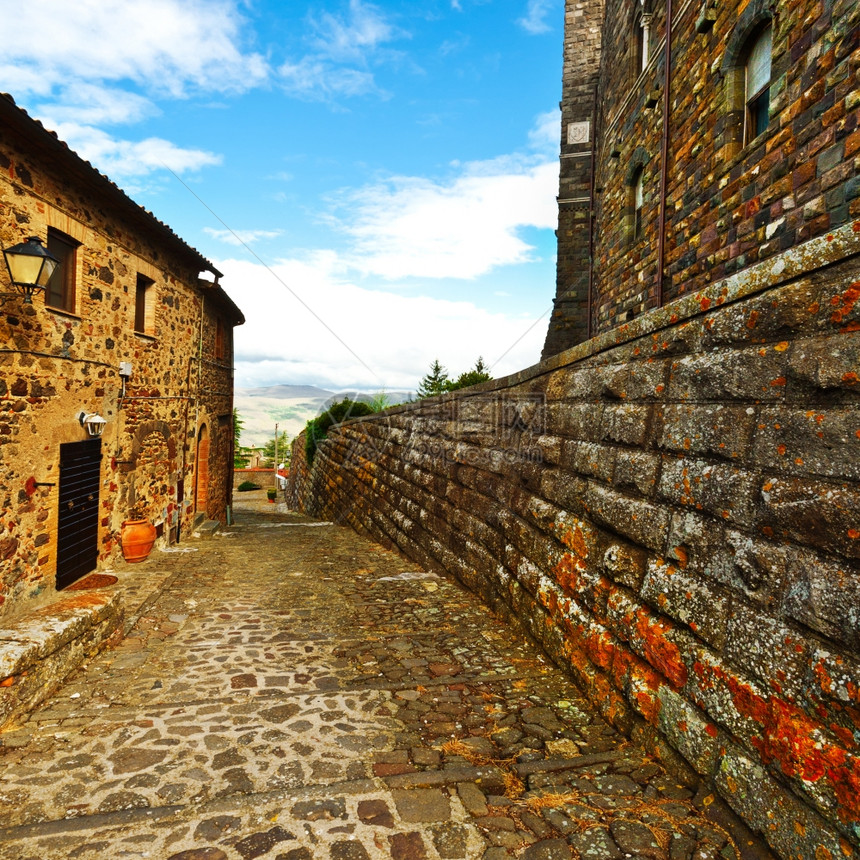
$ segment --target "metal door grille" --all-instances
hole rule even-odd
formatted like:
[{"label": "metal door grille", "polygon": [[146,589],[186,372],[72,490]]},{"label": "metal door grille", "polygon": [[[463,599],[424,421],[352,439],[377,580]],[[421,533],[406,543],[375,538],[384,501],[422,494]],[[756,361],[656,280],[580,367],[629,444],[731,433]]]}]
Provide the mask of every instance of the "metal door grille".
[{"label": "metal door grille", "polygon": [[60,445],[60,476],[56,587],[60,590],[96,567],[98,552],[98,528],[101,439]]}]

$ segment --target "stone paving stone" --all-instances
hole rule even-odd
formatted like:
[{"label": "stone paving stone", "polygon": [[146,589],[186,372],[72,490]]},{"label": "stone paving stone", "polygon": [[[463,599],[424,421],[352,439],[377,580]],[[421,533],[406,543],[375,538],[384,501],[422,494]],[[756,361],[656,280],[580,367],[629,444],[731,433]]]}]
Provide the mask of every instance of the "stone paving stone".
[{"label": "stone paving stone", "polygon": [[237,502],[237,523],[223,539],[193,546],[194,552],[155,554],[135,568],[134,611],[124,640],[83,667],[23,725],[0,736],[0,860],[143,857],[172,860],[413,860],[474,860],[649,857],[653,860],[731,860],[742,847],[744,860],[768,856],[745,842],[727,810],[683,784],[603,722],[573,684],[517,631],[503,623],[454,581],[416,570],[415,565],[337,525],[302,527],[308,520],[251,495]]}]

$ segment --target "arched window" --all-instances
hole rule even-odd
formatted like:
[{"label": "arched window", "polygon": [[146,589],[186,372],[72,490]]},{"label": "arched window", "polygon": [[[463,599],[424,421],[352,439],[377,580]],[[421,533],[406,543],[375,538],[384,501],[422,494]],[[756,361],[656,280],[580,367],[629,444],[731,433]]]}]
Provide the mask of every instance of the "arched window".
[{"label": "arched window", "polygon": [[726,113],[719,139],[720,157],[725,160],[735,157],[743,147],[761,135],[770,125],[773,44],[779,33],[774,31],[778,24],[772,16],[773,0],[751,0],[740,15],[727,41],[720,69],[723,79]]},{"label": "arched window", "polygon": [[745,68],[745,101],[746,109],[744,142],[749,142],[759,135],[768,127],[769,121],[772,43],[772,28],[769,22],[750,42]]},{"label": "arched window", "polygon": [[650,58],[650,34],[652,18],[652,13],[644,8],[634,16],[632,37],[633,49],[633,74],[636,78],[647,68]]}]

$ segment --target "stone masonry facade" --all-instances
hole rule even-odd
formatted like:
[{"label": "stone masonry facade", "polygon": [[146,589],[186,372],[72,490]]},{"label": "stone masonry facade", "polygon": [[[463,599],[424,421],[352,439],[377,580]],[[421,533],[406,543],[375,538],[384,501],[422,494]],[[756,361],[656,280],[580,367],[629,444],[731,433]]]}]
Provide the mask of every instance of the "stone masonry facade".
[{"label": "stone masonry facade", "polygon": [[301,437],[293,451],[290,493],[293,505],[317,516],[350,524],[431,569],[449,570],[501,612],[519,620],[618,728],[648,741],[673,766],[705,781],[783,858],[839,858],[860,856],[860,460],[860,411],[857,406],[860,359],[860,220],[772,256],[506,379],[332,427],[309,468]]},{"label": "stone masonry facade", "polygon": [[[860,7],[852,0],[780,2],[776,0],[674,0],[667,101],[666,90],[666,4],[640,0],[607,0],[595,35],[596,8],[567,0],[557,293],[544,358],[655,308],[828,232],[860,216],[860,85]],[[768,125],[760,134],[751,134],[744,113],[744,75],[751,42],[768,25],[772,32]],[[577,148],[593,153],[593,194],[587,194],[584,165],[574,192],[570,185],[571,152],[565,135],[573,118],[584,120],[587,92],[597,101],[594,134]],[[595,37],[603,42],[599,49],[579,52],[586,67],[566,61],[571,45],[591,46]],[[644,68],[638,38],[644,16],[649,20]],[[636,181],[641,178],[641,199],[636,227]],[[667,137],[665,175],[662,156],[664,130]]]},{"label": "stone masonry facade", "polygon": [[[88,500],[98,506],[93,568],[108,566],[118,553],[121,527],[133,505],[156,526],[162,542],[174,542],[189,533],[196,516],[225,520],[232,486],[232,328],[244,318],[217,282],[218,274],[211,264],[4,96],[0,96],[0,237],[4,249],[35,235],[44,242],[56,235],[74,249],[67,267],[73,286],[62,305],[40,292],[28,305],[10,284],[5,265],[0,276],[4,302],[0,308],[0,481],[0,614],[6,622],[57,599],[58,528],[63,516],[58,501],[63,482],[60,462],[64,446],[90,440],[78,417],[81,412],[98,413],[108,421],[98,449],[97,487]],[[120,362],[131,363],[131,376],[120,376]],[[206,270],[214,281],[198,279]]]}]

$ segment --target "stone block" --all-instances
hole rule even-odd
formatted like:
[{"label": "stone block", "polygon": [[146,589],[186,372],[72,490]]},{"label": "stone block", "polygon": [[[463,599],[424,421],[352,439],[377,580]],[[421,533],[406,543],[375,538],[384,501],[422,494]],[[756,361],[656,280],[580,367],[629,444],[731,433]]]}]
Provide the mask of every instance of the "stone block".
[{"label": "stone block", "polygon": [[661,448],[674,451],[716,455],[728,459],[738,459],[747,455],[755,423],[755,411],[753,407],[714,405],[668,405],[663,408],[663,423],[658,443]]},{"label": "stone block", "polygon": [[699,708],[692,704],[682,695],[670,689],[665,688],[660,691],[659,699],[661,704],[658,727],[674,749],[678,751],[697,773],[704,776],[712,775],[719,759],[721,747],[725,740],[725,736],[721,737],[718,729]]},{"label": "stone block", "polygon": [[860,651],[860,569],[845,563],[822,559],[814,553],[806,551],[796,551],[792,556],[784,605],[786,615],[849,649]]},{"label": "stone block", "polygon": [[616,451],[615,447],[593,443],[581,442],[576,445],[575,454],[573,458],[573,468],[580,475],[597,478],[606,482],[611,482],[614,470]]},{"label": "stone block", "polygon": [[791,380],[799,382],[814,389],[829,391],[839,390],[857,392],[860,388],[860,332],[850,331],[845,333],[823,337],[799,339],[793,344],[790,355],[789,374]]},{"label": "stone block", "polygon": [[803,689],[810,659],[809,643],[800,634],[788,627],[778,619],[766,616],[757,607],[749,606],[740,601],[735,601],[732,605],[724,651],[725,658],[745,673],[754,677],[767,689],[780,696],[796,697]]},{"label": "stone block", "polygon": [[744,349],[722,349],[682,358],[673,362],[669,378],[669,394],[672,399],[689,402],[718,400],[778,400],[784,397],[788,356],[784,345],[764,345],[759,347],[748,347]]},{"label": "stone block", "polygon": [[752,461],[763,468],[778,468],[787,473],[798,475],[815,475],[860,481],[860,410],[853,406],[835,408],[775,407],[762,409],[759,415],[752,453]]},{"label": "stone block", "polygon": [[722,648],[725,641],[730,604],[726,595],[718,585],[706,577],[681,570],[678,566],[657,560],[650,560],[640,593],[642,598],[657,610],[685,625],[699,638],[718,649]]},{"label": "stone block", "polygon": [[792,540],[828,552],[854,559],[860,558],[860,488],[850,484],[829,484],[817,481],[767,477],[761,491],[764,509],[759,521],[759,528],[765,536]]},{"label": "stone block", "polygon": [[720,762],[715,781],[719,792],[733,810],[748,822],[753,829],[760,831],[778,855],[785,857],[835,857],[845,856],[846,843],[836,830],[788,790],[782,787],[764,767],[735,745],[729,745]]},{"label": "stone block", "polygon": [[704,349],[711,349],[718,346],[729,346],[746,342],[774,342],[789,341],[800,333],[814,331],[819,310],[820,286],[811,278],[802,278],[795,282],[752,298],[744,302],[717,310],[706,321],[703,342]]},{"label": "stone block", "polygon": [[642,446],[650,439],[651,431],[652,407],[647,405],[635,404],[607,404],[604,408],[600,431],[602,439],[629,445]]},{"label": "stone block", "polygon": [[651,497],[656,486],[661,463],[660,455],[655,453],[617,448],[615,456],[615,468],[612,480],[614,485],[620,489],[634,490],[646,497]]},{"label": "stone block", "polygon": [[601,392],[604,397],[610,397],[628,402],[657,400],[666,397],[666,380],[668,365],[668,359],[647,359],[643,361],[633,361],[618,365],[611,365],[605,368],[604,384]]},{"label": "stone block", "polygon": [[588,441],[599,441],[603,404],[563,403],[550,403],[547,408],[547,428],[550,433],[570,438]]},{"label": "stone block", "polygon": [[596,521],[613,531],[626,537],[634,543],[659,552],[665,549],[666,539],[670,518],[669,510],[622,494],[589,481],[586,497],[586,509]]},{"label": "stone block", "polygon": [[680,506],[693,508],[698,511],[704,511],[724,520],[744,524],[748,523],[752,517],[757,499],[760,480],[757,475],[730,464],[722,463],[714,464],[706,461],[690,459],[673,459],[665,456],[658,491],[659,497]]}]

